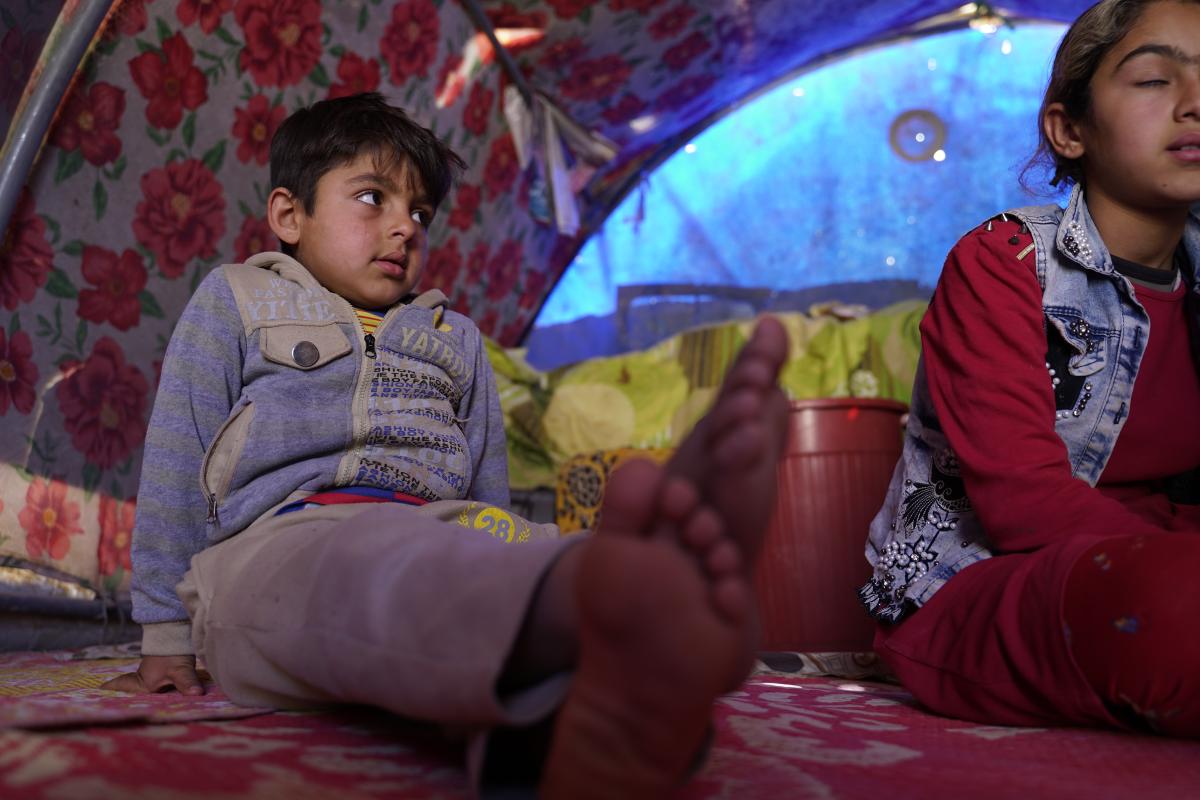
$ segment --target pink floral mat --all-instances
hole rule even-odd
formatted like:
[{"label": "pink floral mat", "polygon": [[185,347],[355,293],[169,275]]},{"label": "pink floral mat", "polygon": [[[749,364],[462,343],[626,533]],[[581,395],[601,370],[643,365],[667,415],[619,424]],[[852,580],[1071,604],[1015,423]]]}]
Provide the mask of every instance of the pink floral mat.
[{"label": "pink floral mat", "polygon": [[[134,697],[98,691],[97,685],[132,666],[133,659],[81,660],[64,653],[0,655],[0,797],[88,800],[219,798],[223,800],[466,797],[467,787],[459,748],[380,711],[355,709],[326,713],[266,713],[233,705],[214,688],[203,700],[169,695]],[[798,675],[764,668],[716,705],[716,737],[706,765],[682,796],[686,800],[780,798],[866,800],[1054,798],[1151,800],[1200,796],[1200,743],[1100,731],[994,727],[941,718],[919,709],[903,689],[886,683]]]},{"label": "pink floral mat", "polygon": [[[101,690],[100,685],[119,674],[136,670],[138,657],[87,659],[78,656],[88,654],[57,651],[6,654],[0,655],[0,729],[15,728],[34,729],[137,722],[159,723],[242,718],[264,714],[270,710],[241,707],[229,701],[213,683],[207,683],[205,697],[183,697],[177,693],[134,695]],[[106,648],[98,651],[107,655],[120,655],[120,649]]]}]

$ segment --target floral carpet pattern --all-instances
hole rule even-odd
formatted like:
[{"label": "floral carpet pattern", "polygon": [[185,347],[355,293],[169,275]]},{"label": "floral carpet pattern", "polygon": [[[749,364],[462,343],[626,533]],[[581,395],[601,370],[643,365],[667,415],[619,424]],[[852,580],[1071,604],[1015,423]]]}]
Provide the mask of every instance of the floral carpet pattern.
[{"label": "floral carpet pattern", "polygon": [[[130,665],[129,659],[82,660],[65,653],[20,653],[0,656],[0,796],[86,800],[225,798],[229,800],[305,800],[309,798],[463,798],[469,793],[459,748],[444,738],[375,710],[351,709],[318,713],[269,713],[236,707],[214,691],[203,704],[169,695],[137,698],[100,692],[94,686]],[[1191,797],[1200,783],[1200,743],[1088,730],[994,727],[936,717],[918,708],[902,687],[859,679],[810,676],[813,662],[777,657],[760,666],[743,687],[719,700],[715,712],[715,739],[706,764],[681,796],[687,800],[780,797],[831,800],[920,800],[969,797],[979,800],[1031,797],[1098,800],[1135,797],[1141,800]],[[137,708],[126,720],[89,709],[106,706]],[[62,709],[44,705],[54,695],[62,699]]]},{"label": "floral carpet pattern", "polygon": [[100,689],[100,685],[111,678],[137,668],[138,658],[108,658],[101,660],[86,660],[73,657],[67,653],[18,653],[0,657],[0,730],[9,728],[46,729],[74,726],[142,722],[162,723],[212,719],[235,719],[270,713],[265,710],[241,707],[232,703],[210,681],[207,694],[200,698],[189,698],[175,693],[129,696]]}]

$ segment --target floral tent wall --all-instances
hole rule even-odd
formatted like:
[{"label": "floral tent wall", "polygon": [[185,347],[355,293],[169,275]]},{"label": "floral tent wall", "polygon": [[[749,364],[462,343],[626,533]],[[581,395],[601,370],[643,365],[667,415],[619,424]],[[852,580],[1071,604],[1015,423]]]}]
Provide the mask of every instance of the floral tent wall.
[{"label": "floral tent wall", "polygon": [[[618,157],[580,189],[584,227],[574,236],[561,235],[536,214],[536,169],[522,169],[504,110],[505,75],[496,63],[471,64],[481,45],[468,9],[453,0],[69,0],[4,0],[0,7],[0,122],[9,132],[0,163],[20,145],[39,80],[63,57],[57,41],[78,17],[99,7],[103,19],[56,110],[36,157],[16,182],[0,183],[10,210],[0,252],[0,558],[72,577],[105,594],[127,586],[129,540],[143,439],[166,341],[192,290],[212,267],[275,245],[263,218],[269,138],[288,112],[319,99],[378,89],[448,140],[471,165],[434,227],[424,287],[439,287],[500,344],[515,345],[575,250],[639,169],[730,104],[824,55],[909,28],[934,14],[958,14],[958,2],[915,0],[713,0],[486,0],[482,9],[495,29],[533,29],[539,33],[511,51],[526,80],[583,125],[617,143]],[[1084,0],[1011,2],[1012,11],[1068,20],[1088,5]],[[652,114],[653,127],[629,125]]]}]

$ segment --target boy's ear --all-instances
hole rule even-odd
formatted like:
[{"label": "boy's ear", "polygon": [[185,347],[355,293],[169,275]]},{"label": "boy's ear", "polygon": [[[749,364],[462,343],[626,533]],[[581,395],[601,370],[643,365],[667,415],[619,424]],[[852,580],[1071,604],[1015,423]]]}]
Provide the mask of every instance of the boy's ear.
[{"label": "boy's ear", "polygon": [[1078,159],[1084,155],[1086,149],[1081,125],[1070,117],[1062,103],[1053,103],[1046,108],[1042,121],[1043,132],[1053,149],[1059,156],[1069,159]]},{"label": "boy's ear", "polygon": [[267,203],[267,221],[274,234],[283,242],[289,245],[296,245],[299,240],[304,216],[303,206],[291,192],[281,187],[276,187],[270,193]]}]

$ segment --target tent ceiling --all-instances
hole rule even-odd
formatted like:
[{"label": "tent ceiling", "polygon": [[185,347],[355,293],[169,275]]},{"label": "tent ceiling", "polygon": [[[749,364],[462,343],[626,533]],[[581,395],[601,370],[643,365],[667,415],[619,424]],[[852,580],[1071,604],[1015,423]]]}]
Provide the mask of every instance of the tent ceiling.
[{"label": "tent ceiling", "polygon": [[[939,16],[949,24],[963,19],[963,4],[942,0],[723,0],[719,2],[671,2],[667,0],[544,0],[521,3],[520,11],[508,0],[481,3],[495,27],[543,27],[546,37],[532,46],[517,49],[516,59],[534,87],[555,98],[571,117],[622,145],[613,170],[599,178],[599,194],[623,177],[620,166],[654,159],[707,120],[772,83],[833,54],[901,34]],[[1003,17],[1070,21],[1092,4],[1092,0],[1012,0],[996,10]],[[647,124],[630,126],[637,119]]]},{"label": "tent ceiling", "polygon": [[[591,230],[595,230],[641,173],[675,150],[685,139],[736,104],[777,81],[829,57],[867,44],[927,29],[931,20],[944,25],[962,24],[968,10],[961,3],[944,0],[726,0],[715,2],[673,2],[669,0],[541,0],[514,4],[508,0],[486,0],[480,4],[495,28],[534,27],[544,30],[544,38],[530,46],[515,48],[514,57],[530,86],[554,99],[574,120],[619,144],[619,155],[591,181],[584,210],[584,230],[570,241],[561,239],[542,256],[548,291]],[[1091,5],[1091,0],[1013,0],[995,9],[1003,18],[1069,21]]]},{"label": "tent ceiling", "polygon": [[[266,170],[240,119],[262,115],[262,121],[337,91],[376,87],[450,140],[471,165],[444,221],[433,227],[428,282],[446,289],[456,304],[505,345],[516,343],[579,246],[639,175],[713,118],[758,91],[822,59],[878,40],[905,35],[932,18],[962,24],[965,7],[949,0],[270,0],[239,0],[199,5],[193,0],[118,0],[76,84],[76,93],[124,99],[106,124],[113,126],[107,148],[82,147],[77,130],[87,105],[64,105],[54,131],[48,124],[66,81],[44,106],[44,127],[27,136],[31,103],[18,113],[12,138],[39,162],[25,165],[14,181],[7,161],[0,168],[0,222],[16,205],[26,175],[30,193],[23,213],[45,213],[76,230],[79,241],[119,252],[133,245],[166,248],[149,265],[165,281],[151,286],[169,320],[187,298],[173,279],[240,256],[260,208]],[[511,50],[525,81],[582,126],[615,142],[618,154],[586,184],[579,234],[568,237],[537,221],[536,181],[515,167],[516,151],[498,90],[508,82],[496,64],[474,70],[455,101],[436,102],[478,32],[465,6],[476,1],[495,29],[533,28],[538,41]],[[177,168],[170,163],[203,157],[218,184],[224,211],[203,220],[206,233],[196,240],[191,215],[157,238],[136,232],[134,222],[149,198],[144,182]],[[102,15],[110,0],[46,1],[0,15],[0,37],[11,51],[37,53],[60,9],[58,32],[84,28],[83,17]],[[170,47],[173,69],[203,71],[203,91],[170,102],[187,106],[167,116],[148,71]],[[1090,0],[1010,0],[997,10],[1006,18],[1072,19],[1088,6]],[[46,46],[42,64],[20,63],[34,83],[62,66],[65,37]],[[0,127],[16,107],[21,78],[0,84]],[[67,277],[79,275],[70,252],[59,268]],[[91,196],[94,214],[81,217],[79,198]]]}]

